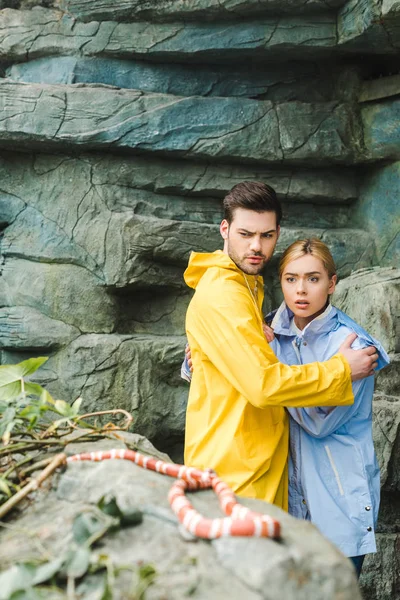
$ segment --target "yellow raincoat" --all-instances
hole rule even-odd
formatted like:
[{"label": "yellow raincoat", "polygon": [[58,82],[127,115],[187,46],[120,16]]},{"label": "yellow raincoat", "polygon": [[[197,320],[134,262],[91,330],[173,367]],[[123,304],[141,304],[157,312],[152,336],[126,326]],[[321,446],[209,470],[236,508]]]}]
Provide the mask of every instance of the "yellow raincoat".
[{"label": "yellow raincoat", "polygon": [[186,327],[194,367],[186,418],[185,447],[185,464],[201,468],[213,468],[224,481],[239,495],[266,500],[287,510],[288,482],[287,466],[289,426],[284,406],[299,407],[352,404],[353,398],[349,365],[340,353],[326,362],[295,366],[285,365],[279,362],[266,340],[262,330],[262,315],[263,287],[262,278],[244,274],[224,252],[217,251],[211,254],[192,253],[184,275],[187,285],[196,290],[187,312]]}]

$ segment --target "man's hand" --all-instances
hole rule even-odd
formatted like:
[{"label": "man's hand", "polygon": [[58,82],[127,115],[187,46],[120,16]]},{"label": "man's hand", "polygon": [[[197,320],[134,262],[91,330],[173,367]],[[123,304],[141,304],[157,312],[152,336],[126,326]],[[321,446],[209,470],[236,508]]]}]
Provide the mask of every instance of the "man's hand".
[{"label": "man's hand", "polygon": [[378,354],[373,346],[357,350],[351,349],[351,345],[358,336],[354,333],[349,335],[339,348],[339,352],[345,357],[349,364],[351,369],[351,379],[354,381],[370,376],[374,374],[374,370],[377,366]]},{"label": "man's hand", "polygon": [[186,344],[185,351],[186,360],[187,360],[189,367],[190,371],[193,372],[193,366],[191,356],[191,352],[189,344]]},{"label": "man's hand", "polygon": [[264,322],[263,324],[263,331],[267,342],[272,342],[275,336],[274,337],[274,332],[272,328],[266,324]]}]

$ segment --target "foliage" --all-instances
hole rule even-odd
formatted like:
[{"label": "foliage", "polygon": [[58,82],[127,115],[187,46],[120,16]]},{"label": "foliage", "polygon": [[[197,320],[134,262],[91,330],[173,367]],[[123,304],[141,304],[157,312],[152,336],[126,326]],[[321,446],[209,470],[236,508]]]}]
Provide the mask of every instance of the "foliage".
[{"label": "foliage", "polygon": [[[118,437],[118,431],[127,429],[133,419],[129,414],[121,410],[79,415],[81,404],[80,397],[71,404],[64,401],[53,399],[49,392],[39,385],[25,380],[46,362],[46,357],[28,359],[16,365],[5,365],[0,367],[0,511],[10,504],[10,510],[19,500],[19,496],[30,487],[28,483],[30,474],[48,465],[57,453],[70,443],[72,433],[74,443],[95,440],[106,437]],[[94,549],[97,542],[107,533],[139,524],[142,520],[142,513],[138,510],[123,512],[113,496],[101,498],[96,507],[92,507],[75,518],[72,528],[72,541],[61,555],[45,561],[27,562],[15,565],[0,574],[0,600],[51,600],[83,598],[88,594],[95,600],[113,600],[113,583],[122,574],[130,571],[132,579],[129,593],[123,597],[132,600],[142,600],[145,591],[155,577],[155,569],[150,565],[115,566],[109,556],[103,554],[97,555]],[[119,428],[112,424],[101,426],[88,423],[87,419],[107,413],[124,413],[127,418],[126,424]],[[80,583],[75,590],[76,581]]]},{"label": "foliage", "polygon": [[[16,365],[8,365],[0,366],[0,435],[5,446],[10,442],[12,434],[23,435],[34,430],[36,425],[39,429],[42,437],[57,430],[61,426],[77,419],[82,399],[77,399],[72,405],[62,400],[53,400],[49,392],[37,384],[26,382],[24,378],[32,374],[47,361],[46,357],[28,359]],[[50,427],[44,432],[41,420],[49,412],[61,417],[52,423]]]},{"label": "foliage", "polygon": [[[153,582],[156,572],[152,565],[142,564],[116,567],[108,555],[103,554],[97,555],[92,551],[94,546],[106,533],[128,525],[124,514],[113,496],[99,500],[97,507],[90,507],[87,511],[76,516],[72,528],[72,541],[63,553],[58,557],[46,562],[27,562],[15,565],[0,574],[0,600],[14,600],[25,599],[39,600],[45,598],[52,598],[56,592],[58,598],[65,598],[63,587],[67,586],[67,598],[83,598],[90,592],[92,597],[98,600],[112,600],[115,582],[121,572],[131,572],[131,584],[126,596],[127,600],[142,600],[147,587]],[[143,519],[140,511],[136,511],[136,525]],[[80,580],[79,586],[75,589],[75,580]],[[116,512],[118,516],[109,515],[110,508],[112,513]]]},{"label": "foliage", "polygon": [[[99,426],[88,423],[86,418],[102,414],[79,415],[82,399],[78,398],[71,404],[62,400],[54,400],[48,391],[38,384],[25,380],[47,361],[46,357],[28,359],[18,364],[0,366],[0,435],[2,442],[0,446],[0,505],[18,491],[30,473],[50,462],[51,458],[43,459],[49,452],[62,450],[71,440],[69,435],[81,432],[80,436],[74,438],[74,442],[93,440],[114,434],[121,429],[126,429],[132,420],[131,416],[123,410],[103,411],[105,413],[123,413],[128,417],[126,426],[119,428],[111,424]],[[16,454],[24,456],[21,460],[15,461]]]}]

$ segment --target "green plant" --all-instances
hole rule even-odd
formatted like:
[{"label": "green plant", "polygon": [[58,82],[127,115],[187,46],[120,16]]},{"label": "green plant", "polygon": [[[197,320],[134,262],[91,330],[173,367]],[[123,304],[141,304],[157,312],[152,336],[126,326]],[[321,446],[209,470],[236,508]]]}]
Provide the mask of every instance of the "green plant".
[{"label": "green plant", "polygon": [[[58,466],[64,462],[66,456],[58,453],[70,442],[72,433],[74,443],[118,436],[118,432],[127,429],[132,421],[131,415],[122,409],[80,415],[81,398],[70,404],[62,400],[55,400],[46,389],[39,385],[25,380],[46,362],[46,357],[28,359],[16,365],[0,365],[0,519],[33,490]],[[156,574],[152,565],[115,566],[107,555],[93,553],[93,548],[100,539],[109,532],[139,524],[142,520],[142,513],[137,510],[123,512],[118,505],[115,497],[102,497],[97,505],[80,514],[75,518],[72,529],[72,541],[61,556],[17,564],[0,574],[0,600],[54,600],[82,598],[89,592],[98,600],[113,600],[113,584],[121,574],[128,571],[132,574],[131,590],[128,595],[133,600],[142,600],[146,589],[150,586]],[[87,422],[90,418],[119,413],[127,417],[121,428],[111,424],[102,425]],[[44,468],[35,479],[30,476]]]},{"label": "green plant", "polygon": [[[27,381],[25,379],[33,374],[48,360],[45,356],[26,360],[18,364],[0,366],[0,437],[2,442],[0,448],[0,519],[4,516],[5,510],[1,505],[7,502],[11,509],[14,505],[12,495],[19,494],[30,473],[50,464],[54,457],[48,453],[61,450],[69,443],[72,432],[80,433],[73,442],[93,440],[116,434],[121,430],[126,430],[132,421],[131,415],[123,410],[104,411],[83,415],[79,415],[82,399],[78,398],[71,404],[63,400],[55,400],[48,391],[38,384]],[[110,424],[104,426],[88,423],[88,418],[105,414],[115,414],[122,413],[126,418],[125,424],[120,427]]]},{"label": "green plant", "polygon": [[119,507],[114,496],[102,498],[97,505],[89,508],[75,517],[72,528],[72,541],[61,555],[46,561],[26,562],[15,565],[0,574],[0,600],[38,600],[52,597],[56,593],[58,598],[76,599],[83,598],[89,593],[98,600],[113,600],[116,579],[127,570],[131,573],[129,600],[143,600],[145,592],[156,576],[156,571],[150,563],[116,567],[108,555],[93,553],[93,546],[109,532],[116,532],[119,528],[139,524],[142,520],[142,513],[135,510],[135,520],[131,511],[127,516]]}]

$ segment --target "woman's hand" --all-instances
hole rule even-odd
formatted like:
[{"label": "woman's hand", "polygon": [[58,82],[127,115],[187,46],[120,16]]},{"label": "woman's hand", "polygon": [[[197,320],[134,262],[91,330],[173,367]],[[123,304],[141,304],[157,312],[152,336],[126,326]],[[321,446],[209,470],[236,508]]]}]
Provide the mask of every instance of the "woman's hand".
[{"label": "woman's hand", "polygon": [[272,342],[275,336],[274,337],[274,332],[272,328],[266,324],[264,322],[263,324],[263,331],[267,342]]},{"label": "woman's hand", "polygon": [[185,351],[185,356],[188,363],[189,368],[192,373],[193,371],[193,366],[191,356],[191,352],[189,344],[186,344]]}]

